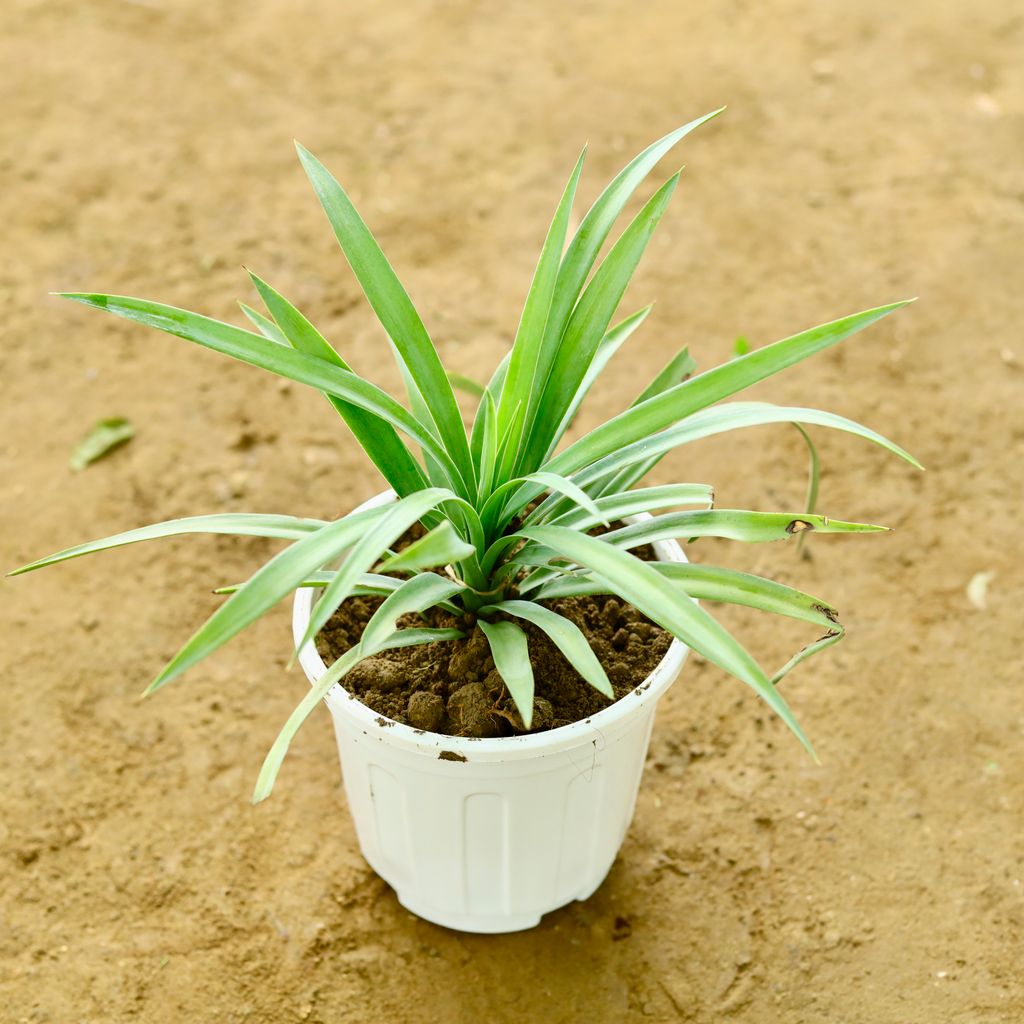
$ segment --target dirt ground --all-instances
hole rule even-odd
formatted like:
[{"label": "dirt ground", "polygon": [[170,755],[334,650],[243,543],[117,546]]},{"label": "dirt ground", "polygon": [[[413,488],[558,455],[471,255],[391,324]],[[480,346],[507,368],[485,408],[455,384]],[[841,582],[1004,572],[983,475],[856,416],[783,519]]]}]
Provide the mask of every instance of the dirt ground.
[{"label": "dirt ground", "polygon": [[[536,931],[503,937],[457,935],[412,918],[361,860],[347,815],[326,711],[301,733],[272,800],[254,809],[247,801],[263,753],[307,684],[289,673],[286,607],[146,704],[136,694],[215,604],[210,587],[245,577],[271,543],[201,538],[131,548],[0,584],[0,895],[0,1019],[6,1022],[555,1022],[714,1021],[852,1024],[1024,1021],[1024,706],[1021,653],[1024,322],[1024,17],[1009,0],[903,3],[412,3],[7,0],[0,44],[4,338],[0,412],[0,560],[6,568],[83,539],[176,515],[235,509],[332,516],[376,492],[381,482],[319,397],[175,340],[47,297],[48,290],[86,288],[142,295],[237,319],[246,263],[303,307],[360,371],[393,388],[399,379],[292,152],[297,136],[344,180],[408,285],[451,368],[483,377],[507,347],[547,221],[580,145],[590,139],[586,200],[637,150],[672,127],[726,102],[729,112],[685,142],[663,169],[688,168],[622,311],[659,303],[579,419],[577,431],[628,402],[682,341],[705,367],[728,357],[739,333],[758,345],[843,314],[914,294],[918,304],[756,391],[761,398],[831,408],[880,428],[923,459],[924,475],[849,437],[823,436],[823,512],[897,527],[884,538],[814,538],[804,561],[791,548],[704,544],[694,556],[774,575],[834,601],[851,630],[847,642],[794,673],[784,689],[823,758],[818,768],[741,685],[693,662],[662,704],[634,825],[606,885],[589,901],[549,915]],[[770,428],[705,442],[667,458],[654,478],[713,482],[722,507],[799,508],[806,464],[795,430]],[[127,415],[139,432],[127,447],[80,474],[68,469],[69,451],[92,422]],[[749,614],[723,615],[770,667],[808,636]],[[967,599],[969,580],[991,571],[985,609]]]}]

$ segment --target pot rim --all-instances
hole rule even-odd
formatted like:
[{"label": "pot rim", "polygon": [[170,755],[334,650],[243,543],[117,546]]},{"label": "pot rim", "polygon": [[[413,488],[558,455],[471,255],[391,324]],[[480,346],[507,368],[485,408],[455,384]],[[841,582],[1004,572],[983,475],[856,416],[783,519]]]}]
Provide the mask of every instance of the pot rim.
[{"label": "pot rim", "polygon": [[[669,649],[653,671],[632,690],[606,708],[585,719],[542,732],[515,736],[492,738],[459,737],[423,731],[387,718],[364,704],[338,681],[324,699],[333,715],[349,720],[366,734],[405,749],[452,761],[501,761],[552,754],[583,743],[606,742],[610,733],[619,731],[645,706],[657,701],[677,677],[689,651],[685,644],[674,637]],[[308,624],[313,604],[313,588],[297,588],[293,608],[293,637],[296,644],[301,641]],[[311,683],[315,683],[328,670],[313,640],[300,650],[298,659]],[[686,562],[686,557],[676,541],[656,541],[653,546],[660,561]],[[354,512],[394,501],[395,492],[387,490],[366,501]],[[651,518],[646,512],[625,518],[629,523]]]}]

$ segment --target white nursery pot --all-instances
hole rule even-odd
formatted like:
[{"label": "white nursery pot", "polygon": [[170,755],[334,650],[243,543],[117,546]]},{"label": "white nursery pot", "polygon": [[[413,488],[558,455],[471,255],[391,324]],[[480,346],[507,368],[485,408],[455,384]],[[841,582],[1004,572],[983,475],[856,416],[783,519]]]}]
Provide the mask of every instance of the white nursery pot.
[{"label": "white nursery pot", "polygon": [[[401,904],[419,917],[450,928],[481,933],[511,932],[536,926],[543,914],[591,895],[608,875],[632,818],[657,702],[678,675],[689,649],[675,639],[660,664],[632,692],[586,720],[536,734],[497,738],[456,737],[424,732],[379,716],[336,683],[326,698],[336,733],[346,795],[363,855],[372,868],[394,889]],[[305,635],[315,594],[313,588],[301,588],[295,594],[293,627],[296,643]],[[300,651],[300,663],[312,684],[326,672],[326,666],[312,641]],[[660,561],[686,561],[679,545],[671,541],[653,545]],[[360,506],[366,509],[394,500],[388,491]]]}]

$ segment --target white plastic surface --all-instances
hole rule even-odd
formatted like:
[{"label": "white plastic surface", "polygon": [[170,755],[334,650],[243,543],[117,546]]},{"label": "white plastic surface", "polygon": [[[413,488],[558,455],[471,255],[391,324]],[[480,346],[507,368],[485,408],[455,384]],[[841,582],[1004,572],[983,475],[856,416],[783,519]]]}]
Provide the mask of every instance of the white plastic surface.
[{"label": "white plastic surface", "polygon": [[[337,684],[326,697],[336,732],[346,794],[363,855],[374,870],[394,888],[402,905],[422,918],[455,929],[489,934],[533,928],[542,915],[574,900],[585,900],[599,887],[612,865],[632,819],[657,702],[678,675],[689,649],[675,640],[659,665],[634,691],[587,720],[538,734],[482,740],[426,733],[381,717]],[[296,643],[301,640],[309,620],[315,590],[303,588],[296,591],[293,620]],[[312,683],[327,670],[312,642],[300,652],[300,663]],[[685,561],[680,547],[672,541],[654,545],[661,560]],[[361,506],[371,507],[394,499],[387,491]]]}]

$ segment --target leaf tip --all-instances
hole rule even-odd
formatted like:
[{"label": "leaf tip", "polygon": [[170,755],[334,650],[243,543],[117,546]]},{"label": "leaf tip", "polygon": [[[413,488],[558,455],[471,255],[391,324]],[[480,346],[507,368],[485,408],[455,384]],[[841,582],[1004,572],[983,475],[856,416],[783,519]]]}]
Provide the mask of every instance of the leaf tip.
[{"label": "leaf tip", "polygon": [[49,294],[87,305],[106,306],[106,296],[80,292],[51,292]]},{"label": "leaf tip", "polygon": [[526,709],[520,708],[517,701],[516,703],[517,709],[518,709],[523,722],[524,728],[528,731],[532,728],[533,708],[532,704]]}]

